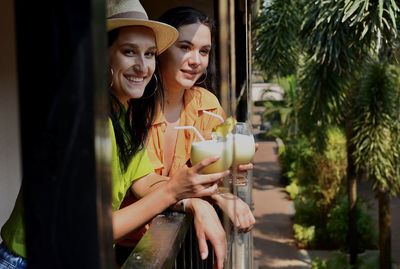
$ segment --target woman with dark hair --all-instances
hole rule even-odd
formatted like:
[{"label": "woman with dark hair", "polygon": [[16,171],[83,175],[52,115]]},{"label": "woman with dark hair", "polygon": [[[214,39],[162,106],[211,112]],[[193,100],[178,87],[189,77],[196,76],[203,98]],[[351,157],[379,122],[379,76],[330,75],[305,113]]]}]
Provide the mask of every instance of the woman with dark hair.
[{"label": "woman with dark hair", "polygon": [[[158,93],[151,93],[158,87],[147,87],[150,81],[154,80],[154,73],[156,65],[156,56],[167,48],[175,41],[178,34],[175,28],[159,22],[149,20],[145,11],[138,0],[121,0],[115,3],[110,0],[108,4],[108,12],[107,27],[110,37],[108,52],[110,71],[111,110],[109,126],[112,150],[111,162],[112,180],[112,216],[114,241],[118,239],[149,221],[153,217],[170,206],[185,198],[207,196],[217,191],[217,181],[230,172],[207,175],[198,174],[204,167],[218,159],[217,157],[204,160],[200,165],[191,168],[183,167],[171,179],[156,174],[145,150],[145,142],[155,114],[155,101]],[[1,230],[1,236],[3,241],[0,245],[0,269],[22,269],[27,268],[22,198],[19,194],[12,214]],[[138,202],[119,210],[123,198],[129,189],[143,198]]]},{"label": "woman with dark hair", "polygon": [[[176,129],[177,126],[192,126],[205,136],[209,136],[214,127],[220,124],[220,119],[212,116],[204,111],[213,113],[225,118],[225,114],[216,96],[207,89],[205,83],[210,76],[211,70],[209,63],[213,45],[213,34],[214,26],[212,21],[200,11],[190,7],[176,7],[165,12],[157,21],[171,25],[179,31],[179,37],[159,58],[159,67],[164,97],[158,108],[156,118],[152,125],[147,145],[149,156],[157,173],[166,176],[174,176],[181,166],[186,164],[190,165],[190,158],[191,144],[196,138],[195,132],[189,130]],[[255,219],[248,205],[234,194],[215,194],[211,196],[212,200],[226,213],[237,228],[243,232],[249,231],[255,223]],[[204,220],[197,218],[195,213],[195,225],[198,236],[202,234],[211,240],[217,235],[215,230]],[[210,206],[207,201],[200,199],[185,199],[186,208],[193,211]],[[207,245],[199,243],[200,250],[203,254],[208,252]],[[252,169],[252,164],[238,166],[238,170],[245,170]]]},{"label": "woman with dark hair", "polygon": [[[189,161],[191,145],[195,138],[195,134],[189,130],[175,130],[174,126],[193,126],[206,136],[215,127],[221,123],[219,119],[203,112],[211,112],[225,118],[225,114],[216,97],[207,89],[198,85],[206,86],[203,82],[210,72],[209,62],[212,50],[214,25],[211,20],[200,11],[190,7],[176,7],[165,12],[157,21],[168,24],[178,29],[179,37],[159,58],[159,66],[162,82],[164,98],[151,129],[148,145],[149,156],[159,174],[172,176],[178,168]],[[211,196],[237,227],[243,231],[247,231],[251,229],[255,221],[253,214],[246,203],[236,197],[232,197],[228,194],[221,195],[217,194]],[[252,169],[252,164],[239,165],[239,170],[245,170]],[[233,211],[232,201],[236,201],[236,212]]]}]

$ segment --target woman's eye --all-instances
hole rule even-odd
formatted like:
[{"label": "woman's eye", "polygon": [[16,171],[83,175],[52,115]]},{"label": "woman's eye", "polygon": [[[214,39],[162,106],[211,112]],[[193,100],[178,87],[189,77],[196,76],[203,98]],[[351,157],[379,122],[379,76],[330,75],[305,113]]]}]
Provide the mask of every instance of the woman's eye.
[{"label": "woman's eye", "polygon": [[205,56],[209,55],[210,51],[209,49],[203,49],[205,50],[201,50],[200,53],[204,56]]},{"label": "woman's eye", "polygon": [[126,56],[130,56],[128,57],[133,56],[135,55],[135,51],[131,49],[125,49],[124,51],[123,49],[123,54]]},{"label": "woman's eye", "polygon": [[147,58],[154,58],[156,55],[156,51],[148,51],[150,52],[146,52],[145,55]]},{"label": "woman's eye", "polygon": [[186,45],[183,45],[179,48],[184,51],[189,51],[190,50],[190,46]]}]

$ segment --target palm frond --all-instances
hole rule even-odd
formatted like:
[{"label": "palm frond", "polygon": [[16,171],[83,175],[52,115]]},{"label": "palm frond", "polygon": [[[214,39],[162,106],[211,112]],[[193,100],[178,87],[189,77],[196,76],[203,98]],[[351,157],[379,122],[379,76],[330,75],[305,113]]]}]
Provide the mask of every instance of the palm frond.
[{"label": "palm frond", "polygon": [[385,63],[374,62],[368,66],[362,78],[360,87],[355,99],[355,103],[352,112],[352,116],[354,124],[353,129],[354,135],[351,142],[355,145],[355,150],[353,154],[357,169],[365,168],[369,176],[375,180],[374,189],[395,193],[400,190],[400,180],[396,175],[398,156],[398,134],[396,130],[400,124],[398,107],[400,80],[400,69]]},{"label": "palm frond", "polygon": [[264,71],[268,78],[275,76],[284,76],[296,73],[299,60],[299,53],[300,45],[298,36],[302,18],[301,6],[298,0],[281,0],[273,1],[269,6],[264,9],[262,13],[257,19],[254,24],[254,61],[260,70]]},{"label": "palm frond", "polygon": [[302,71],[301,84],[301,90],[299,116],[299,125],[305,134],[310,134],[315,133],[321,146],[317,148],[323,148],[326,131],[329,126],[337,124],[340,120],[338,119],[346,97],[346,93],[343,89],[347,86],[346,83],[348,80],[347,74],[339,72],[337,69],[331,69],[331,66],[318,63],[312,60],[310,60]]},{"label": "palm frond", "polygon": [[322,65],[330,65],[332,70],[338,73],[348,72],[353,66],[356,61],[361,58],[364,53],[363,45],[355,42],[355,33],[351,26],[349,21],[344,20],[346,0],[326,1],[328,0],[317,0],[308,2],[305,8],[305,17],[301,29],[301,36],[303,37],[304,47],[313,60]]},{"label": "palm frond", "polygon": [[397,25],[398,15],[400,10],[398,4],[393,0],[345,0],[344,16],[342,20],[344,22],[350,22],[350,24],[354,29],[358,40],[365,40],[368,44],[375,43],[379,47],[381,42],[387,44],[397,36]]}]

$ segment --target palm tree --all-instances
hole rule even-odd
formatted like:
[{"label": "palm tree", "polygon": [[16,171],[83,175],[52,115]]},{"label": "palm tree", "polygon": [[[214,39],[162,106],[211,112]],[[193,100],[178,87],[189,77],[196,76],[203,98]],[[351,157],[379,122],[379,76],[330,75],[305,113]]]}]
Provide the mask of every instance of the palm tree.
[{"label": "palm tree", "polygon": [[379,62],[375,61],[368,65],[361,79],[361,83],[353,110],[354,132],[355,134],[352,141],[355,146],[354,156],[356,165],[358,169],[364,169],[367,173],[368,177],[373,180],[374,185],[374,189],[377,194],[379,202],[379,224],[380,268],[391,268],[391,242],[390,238],[391,234],[390,227],[391,218],[390,205],[390,198],[389,194],[395,194],[399,192],[400,188],[400,182],[398,176],[398,158],[399,154],[398,147],[399,136],[398,129],[400,123],[398,111],[400,82],[400,69],[385,62]]},{"label": "palm tree", "polygon": [[[390,236],[387,242],[388,226],[386,220],[390,220],[390,212],[386,210],[388,206],[388,186],[397,186],[399,182],[398,150],[395,142],[398,137],[399,111],[393,108],[393,101],[398,100],[399,93],[395,91],[399,75],[392,67],[388,68],[388,62],[395,60],[398,54],[397,25],[399,10],[395,0],[323,0],[309,1],[304,7],[300,0],[284,1],[275,0],[262,16],[270,18],[280,18],[273,12],[279,12],[280,1],[289,6],[285,10],[300,6],[304,8],[300,35],[295,33],[299,28],[285,29],[289,36],[299,38],[294,44],[301,44],[304,63],[299,62],[300,57],[296,53],[297,66],[302,66],[299,77],[302,91],[299,115],[300,126],[303,132],[318,138],[317,144],[323,150],[327,127],[333,124],[341,125],[346,130],[347,138],[348,164],[349,222],[350,256],[351,264],[355,264],[357,257],[357,249],[355,205],[357,198],[357,176],[364,168],[379,194],[380,210],[385,213],[379,220],[382,224],[380,234],[381,268],[390,268]],[[264,31],[256,32],[256,41],[262,43],[255,47],[260,50],[257,55],[263,54],[264,58],[256,58],[257,62],[264,59],[273,59],[277,55],[275,48],[285,46],[290,48],[289,39],[276,39],[259,36]],[[258,64],[270,75],[280,75],[283,71],[278,71],[268,65]],[[263,33],[281,32],[279,23],[265,26],[268,30]],[[367,149],[366,144],[381,149],[377,151]],[[366,114],[374,107],[379,107],[373,114]],[[388,141],[390,154],[384,154]],[[377,91],[386,93],[375,98]],[[379,69],[381,76],[373,76]],[[398,187],[392,187],[392,191],[397,191]],[[389,120],[394,124],[388,125]],[[285,56],[285,59],[294,59]],[[385,111],[385,107],[391,107]],[[371,134],[377,134],[372,138]],[[364,100],[369,97],[369,101]]]}]

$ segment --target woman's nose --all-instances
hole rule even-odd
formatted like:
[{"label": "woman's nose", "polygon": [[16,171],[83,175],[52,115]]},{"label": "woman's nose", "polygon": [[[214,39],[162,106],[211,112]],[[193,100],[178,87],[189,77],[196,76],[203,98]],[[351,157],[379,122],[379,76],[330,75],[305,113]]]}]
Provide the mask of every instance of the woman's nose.
[{"label": "woman's nose", "polygon": [[189,60],[189,64],[192,65],[199,65],[201,62],[200,54],[197,51],[193,51],[190,56]]},{"label": "woman's nose", "polygon": [[145,62],[143,58],[141,57],[137,57],[133,66],[133,70],[136,72],[142,72],[140,73],[144,72],[146,67],[145,66]]}]

